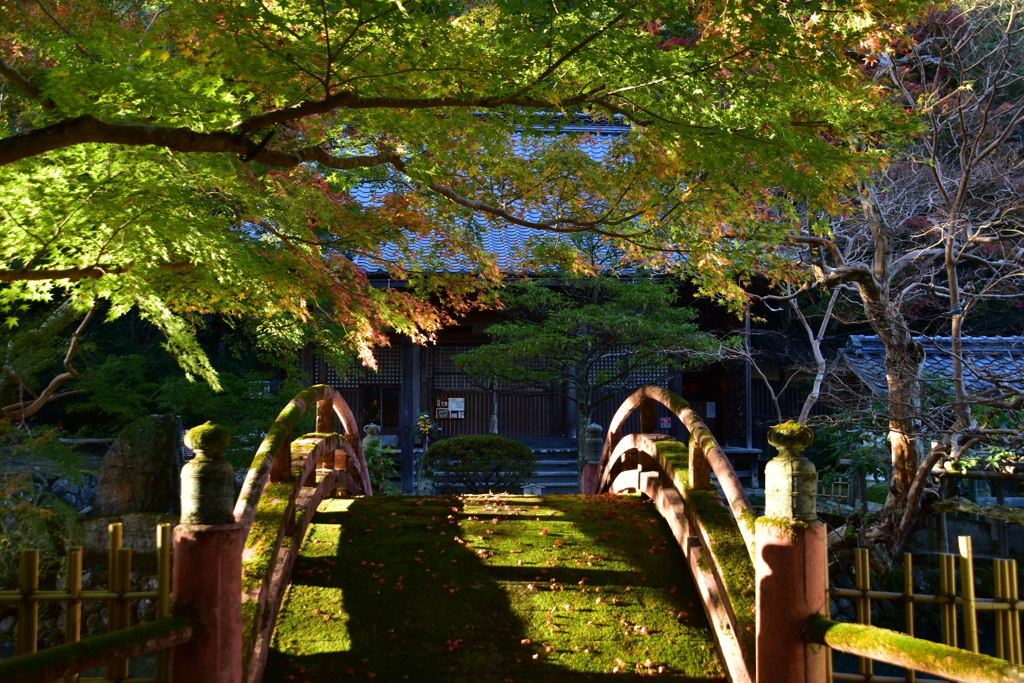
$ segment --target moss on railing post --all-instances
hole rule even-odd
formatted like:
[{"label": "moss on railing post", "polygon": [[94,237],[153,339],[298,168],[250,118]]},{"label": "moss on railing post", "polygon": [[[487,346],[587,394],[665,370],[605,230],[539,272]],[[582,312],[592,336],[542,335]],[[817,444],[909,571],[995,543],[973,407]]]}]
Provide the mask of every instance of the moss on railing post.
[{"label": "moss on railing post", "polygon": [[234,492],[234,470],[230,463],[222,459],[222,453],[230,443],[231,437],[227,430],[210,422],[188,430],[185,436],[185,444],[195,452],[196,456],[181,469],[181,524],[224,524],[233,522]]},{"label": "moss on railing post", "polygon": [[766,466],[765,481],[766,517],[783,520],[792,520],[809,523],[816,521],[817,472],[814,465],[803,455],[803,451],[813,443],[814,435],[810,428],[793,421],[771,427],[767,440],[780,451]]},{"label": "moss on railing post", "polygon": [[173,574],[174,614],[190,618],[195,630],[195,637],[187,643],[176,647],[172,655],[172,683],[241,683],[241,641],[242,629],[241,598],[242,557],[245,535],[243,524],[234,522],[232,511],[234,495],[233,469],[219,457],[231,438],[226,430],[208,422],[186,433],[186,443],[197,452],[197,457],[182,470],[182,522],[174,530]]},{"label": "moss on railing post", "polygon": [[806,642],[803,633],[809,619],[827,610],[827,598],[825,581],[827,554],[825,527],[816,517],[816,494],[817,476],[813,465],[802,456],[802,451],[814,441],[813,431],[793,421],[770,428],[768,439],[780,452],[766,467],[766,515],[757,519],[755,568],[756,582],[757,628],[756,683],[824,683],[827,679],[827,661],[825,648]]},{"label": "moss on railing post", "polygon": [[688,463],[689,487],[697,490],[711,490],[711,466],[704,452],[701,442],[701,434],[695,433],[690,435],[688,443]]}]

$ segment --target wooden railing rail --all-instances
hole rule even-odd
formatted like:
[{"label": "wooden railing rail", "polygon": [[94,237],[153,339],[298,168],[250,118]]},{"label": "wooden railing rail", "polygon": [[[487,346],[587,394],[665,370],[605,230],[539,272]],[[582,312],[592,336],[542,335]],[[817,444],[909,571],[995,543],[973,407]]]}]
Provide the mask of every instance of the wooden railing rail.
[{"label": "wooden railing rail", "polygon": [[350,455],[358,471],[363,495],[372,495],[369,475],[358,434],[358,426],[350,408],[342,397],[333,388],[326,385],[316,385],[304,389],[289,402],[274,421],[260,445],[245,479],[234,510],[235,520],[247,529],[251,527],[261,496],[269,481],[288,481],[291,467],[291,446],[293,429],[308,408],[313,404],[317,405],[317,428],[329,427],[331,411],[339,418],[345,431],[345,438]]},{"label": "wooden railing rail", "polygon": [[[234,519],[245,529],[246,537],[242,567],[243,613],[242,647],[244,679],[253,682],[261,680],[276,619],[305,530],[322,500],[339,489],[346,495],[373,495],[372,489],[354,415],[345,400],[328,385],[316,385],[305,389],[295,396],[280,413],[257,450],[234,508]],[[316,412],[316,433],[293,439],[293,432],[301,417],[313,405]],[[334,417],[341,422],[345,434],[333,433]]]},{"label": "wooden railing rail", "polygon": [[305,532],[322,500],[338,489],[359,493],[362,481],[350,475],[345,465],[347,455],[341,457],[341,466],[329,469],[318,469],[317,465],[326,457],[335,457],[345,444],[338,435],[310,436],[294,441],[291,446],[291,484],[272,484],[266,490],[281,497],[263,495],[268,499],[259,506],[246,540],[246,556],[243,562],[243,663],[246,681],[260,681],[265,667],[274,626]]},{"label": "wooden railing rail", "polygon": [[[906,633],[902,637],[915,637],[915,605],[919,603],[939,604],[942,645],[958,653],[978,653],[979,647],[976,613],[980,610],[994,611],[996,659],[1019,665],[1024,663],[1022,655],[1020,613],[1024,608],[1024,601],[1019,600],[1016,560],[995,558],[993,562],[993,598],[977,597],[974,593],[974,560],[971,537],[962,535],[959,539],[959,555],[940,554],[938,592],[934,594],[915,593],[913,555],[905,552],[903,558],[904,592],[871,590],[872,585],[868,550],[860,547],[854,551],[855,588],[832,588],[829,595],[853,598],[856,602],[856,617],[859,625],[871,626],[872,600],[889,600],[903,603]],[[894,664],[888,657],[878,657],[876,653],[859,653],[858,673],[835,673],[835,680],[867,680],[920,681],[912,669],[903,677],[880,677],[873,671],[873,660],[880,659]],[[959,569],[961,592],[957,592],[957,569]],[[939,675],[949,676],[948,672],[926,670]],[[958,649],[962,632],[964,649]],[[959,618],[956,609],[960,606]]]},{"label": "wooden railing rail", "polygon": [[[889,663],[898,666],[939,676],[949,680],[965,683],[1003,683],[1024,682],[1024,669],[1004,660],[942,644],[916,638],[908,635],[869,625],[838,622],[819,616],[810,618],[805,629],[805,636],[810,643],[827,646],[831,649]],[[856,674],[852,675],[834,674],[834,680],[903,681],[908,679],[885,676]]]},{"label": "wooden railing rail", "polygon": [[[123,661],[149,653],[166,651],[175,646],[188,642],[194,633],[192,623],[185,617],[169,617],[156,621],[50,648],[0,662],[0,679],[6,683],[46,683],[64,678],[82,683],[98,683],[115,680],[107,678],[78,678],[77,673],[104,665],[112,659]],[[115,679],[127,683],[155,683],[166,679],[159,676],[153,679]]]},{"label": "wooden railing rail", "polygon": [[[700,419],[683,400],[671,392],[655,387],[643,387],[626,400],[613,418],[594,480],[597,493],[636,490],[649,496],[668,523],[683,553],[702,598],[702,603],[715,635],[716,644],[731,683],[752,683],[754,679],[754,572],[749,539],[753,515],[745,493],[736,479],[730,463]],[[654,432],[654,400],[672,410],[691,432],[689,448]],[[727,507],[711,484],[710,476],[717,453],[721,480],[733,481],[739,492],[732,497],[737,505]],[[622,424],[638,408],[641,412],[641,430],[648,433],[622,435]]]},{"label": "wooden railing rail", "polygon": [[[70,681],[137,680],[128,678],[128,658],[150,652],[158,652],[155,681],[169,682],[169,648],[188,641],[192,630],[177,622],[170,623],[171,543],[171,524],[157,525],[157,591],[132,591],[130,583],[132,568],[132,550],[123,546],[123,527],[119,522],[108,526],[108,590],[82,591],[82,547],[72,547],[67,550],[64,590],[39,591],[39,550],[21,550],[20,585],[18,590],[0,591],[0,604],[17,604],[18,611],[16,657],[0,663],[0,681],[47,681],[71,674]],[[65,602],[65,644],[37,653],[38,629],[38,603]],[[107,635],[81,639],[82,602],[91,600],[108,601]],[[132,627],[130,615],[131,599],[150,599],[155,601],[157,622]],[[79,679],[77,673],[101,664],[107,664],[106,679]],[[61,673],[52,674],[53,667],[65,667]]]},{"label": "wooden railing rail", "polygon": [[654,431],[653,418],[653,402],[661,403],[681,421],[690,433],[690,487],[699,490],[711,490],[710,472],[714,471],[750,554],[754,555],[754,512],[745,490],[734,470],[730,461],[700,417],[685,400],[669,390],[655,386],[646,386],[639,389],[624,401],[614,415],[610,424],[598,469],[596,491],[607,490],[623,451],[617,447],[624,436],[622,432],[626,419],[635,411],[639,409],[643,418],[645,407],[649,415],[646,421],[642,420],[641,431]]}]

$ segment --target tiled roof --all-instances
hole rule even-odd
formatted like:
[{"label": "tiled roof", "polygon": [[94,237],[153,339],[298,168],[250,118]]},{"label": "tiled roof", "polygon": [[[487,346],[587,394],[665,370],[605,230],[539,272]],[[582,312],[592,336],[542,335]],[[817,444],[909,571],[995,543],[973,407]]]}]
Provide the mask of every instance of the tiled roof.
[{"label": "tiled roof", "polygon": [[[1024,391],[1024,336],[1004,337],[962,337],[965,386],[970,393],[981,393],[994,389],[997,384]],[[884,364],[884,348],[879,338],[875,336],[852,335],[842,355],[846,365],[876,394],[886,394],[886,378]],[[921,375],[925,382],[949,382],[952,377],[952,362],[951,339],[947,337],[916,337],[925,349],[925,360],[921,369]]]},{"label": "tiled roof", "polygon": [[[436,255],[445,251],[445,236],[436,234],[418,239],[405,250],[394,244],[380,245],[380,260],[356,256],[355,262],[371,275],[384,275],[386,267],[382,263],[402,260],[407,267],[422,265],[431,269],[454,273],[474,272],[477,268],[472,259],[463,255],[446,253],[437,264]],[[481,220],[473,224],[478,234],[477,243],[479,248],[492,255],[499,269],[506,272],[520,270],[524,250],[528,244],[542,240],[557,243],[566,240],[560,235],[492,220]],[[628,132],[629,127],[609,122],[588,123],[581,119],[560,126],[558,133],[553,126],[540,125],[534,131],[551,131],[552,134],[585,133],[578,145],[593,161],[599,162],[606,157],[615,141]],[[413,187],[406,177],[396,175],[388,179],[362,182],[351,189],[349,195],[358,203],[366,207],[382,206],[387,195],[412,191]],[[523,136],[518,139],[514,149],[517,153],[528,155],[533,142],[538,139],[534,136]],[[532,221],[540,221],[549,218],[531,210],[522,211],[522,218]],[[424,264],[409,263],[410,255],[423,255]],[[427,261],[432,255],[436,258],[427,265]],[[512,203],[508,208],[514,212],[516,207]]]}]

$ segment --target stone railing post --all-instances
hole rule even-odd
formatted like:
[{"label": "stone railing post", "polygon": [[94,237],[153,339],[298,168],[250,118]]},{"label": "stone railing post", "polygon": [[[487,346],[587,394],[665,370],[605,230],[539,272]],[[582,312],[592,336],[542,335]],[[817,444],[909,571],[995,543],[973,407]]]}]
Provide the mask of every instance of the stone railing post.
[{"label": "stone railing post", "polygon": [[791,421],[769,429],[768,441],[780,451],[767,465],[765,481],[766,515],[756,520],[756,683],[826,683],[826,648],[808,643],[804,636],[805,625],[814,614],[827,614],[826,575],[827,552],[825,527],[816,517],[817,474],[814,465],[801,454],[813,442],[814,434],[808,427]]},{"label": "stone railing post", "polygon": [[181,474],[181,523],[174,529],[173,552],[173,607],[175,615],[188,616],[193,622],[193,638],[188,642],[175,648],[172,655],[172,683],[242,683],[241,657],[242,631],[241,595],[242,555],[245,538],[244,526],[234,521],[234,474],[232,466],[220,457],[230,441],[230,434],[223,428],[208,422],[188,431],[184,442],[196,452],[196,457],[183,468]]},{"label": "stone railing post", "polygon": [[381,427],[372,423],[364,425],[364,430],[366,434],[362,441],[363,452],[365,453],[368,449],[372,449],[376,444],[381,444],[382,438],[380,435]]},{"label": "stone railing post", "polygon": [[591,493],[596,493],[598,470],[601,458],[604,441],[601,435],[603,429],[600,425],[593,423],[584,427],[585,437],[583,447],[583,451],[580,455],[581,466],[580,473],[580,493],[586,494]]}]

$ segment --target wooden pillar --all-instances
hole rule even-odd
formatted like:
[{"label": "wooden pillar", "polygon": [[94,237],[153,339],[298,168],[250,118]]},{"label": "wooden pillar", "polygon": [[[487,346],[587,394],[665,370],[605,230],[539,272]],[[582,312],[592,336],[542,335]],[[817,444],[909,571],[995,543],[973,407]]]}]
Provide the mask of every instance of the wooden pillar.
[{"label": "wooden pillar", "polygon": [[241,560],[245,538],[244,528],[238,523],[209,525],[182,524],[174,527],[173,558],[174,613],[189,616],[193,622],[194,636],[189,642],[175,647],[172,656],[172,683],[242,683],[242,661]]},{"label": "wooden pillar", "polygon": [[172,683],[242,683],[242,621],[241,600],[242,556],[245,540],[245,530],[241,524],[233,522],[234,490],[230,464],[222,461],[220,454],[230,440],[223,429],[208,423],[187,432],[185,441],[198,455],[182,469],[182,523],[173,529],[173,595],[174,613],[187,616],[193,621],[194,635],[189,642],[175,647],[172,656]]},{"label": "wooden pillar", "polygon": [[825,526],[816,519],[817,476],[812,463],[802,457],[802,451],[813,442],[813,433],[805,425],[789,422],[769,430],[769,443],[779,449],[779,455],[766,467],[766,515],[757,520],[755,536],[756,542],[755,574],[756,588],[756,683],[824,683],[828,679],[826,648],[807,642],[803,633],[808,620],[816,614],[828,614],[826,577],[827,550]]},{"label": "wooden pillar", "polygon": [[420,367],[419,359],[420,347],[408,337],[403,337],[401,343],[400,423],[401,474],[403,494],[411,494],[415,492],[414,471],[414,436],[418,416],[420,385]]},{"label": "wooden pillar", "polygon": [[657,426],[657,403],[653,400],[644,395],[640,401],[639,411],[640,425],[640,433],[647,434],[655,433],[658,431]]},{"label": "wooden pillar", "polygon": [[316,426],[315,431],[318,433],[334,433],[334,417],[332,400],[324,399],[317,402],[316,413]]},{"label": "wooden pillar", "polygon": [[270,477],[270,481],[274,483],[279,483],[291,481],[291,456],[290,458],[292,436],[290,430],[280,445],[271,468]]},{"label": "wooden pillar", "polygon": [[699,441],[698,435],[691,434],[688,444],[689,468],[689,486],[696,490],[711,490],[712,486],[710,477],[711,473],[711,467],[709,462]]}]

